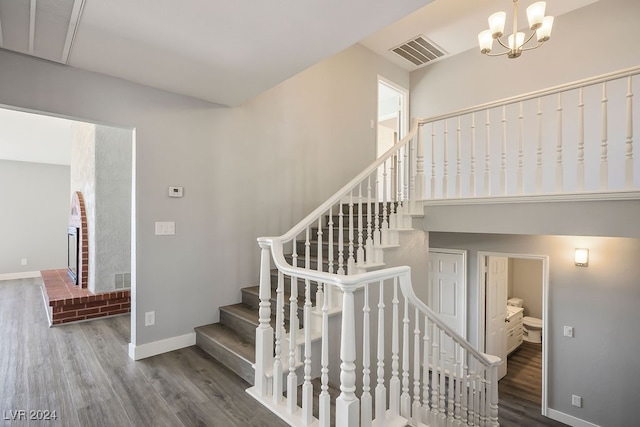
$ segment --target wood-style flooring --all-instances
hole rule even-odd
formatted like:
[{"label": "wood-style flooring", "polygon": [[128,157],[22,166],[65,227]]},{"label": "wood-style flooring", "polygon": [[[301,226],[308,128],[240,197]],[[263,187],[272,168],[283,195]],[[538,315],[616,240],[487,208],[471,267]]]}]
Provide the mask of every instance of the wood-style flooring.
[{"label": "wood-style flooring", "polygon": [[[0,281],[0,426],[108,426],[112,427],[139,426],[266,426],[285,426],[283,422],[246,393],[248,384],[194,346],[135,362],[128,358],[127,350],[130,334],[130,316],[125,315],[49,328],[39,280]],[[22,417],[20,410],[29,418],[31,411],[55,411],[56,420],[44,421],[12,419]],[[33,412],[37,416],[45,416],[45,412]]]},{"label": "wood-style flooring", "polygon": [[[0,281],[0,426],[76,426],[81,427],[104,426],[172,426],[286,426],[284,422],[250,397],[245,391],[250,385],[194,346],[134,362],[128,357],[127,350],[130,334],[130,316],[126,315],[48,328],[39,279]],[[530,401],[531,394],[521,386],[530,379],[521,379],[521,371],[527,374],[529,363],[523,361],[521,370],[515,357],[521,355],[523,360],[530,358],[523,347],[509,359],[509,374],[500,383],[500,425],[505,426],[563,426],[540,415],[540,404]],[[23,410],[28,418],[31,411],[55,411],[57,419],[48,421],[10,420],[20,415]],[[42,416],[46,413],[33,413]]]},{"label": "wood-style flooring", "polygon": [[542,385],[542,344],[525,342],[508,357],[508,373],[499,383],[499,424],[504,427],[537,426],[564,426],[566,425],[541,415]]}]

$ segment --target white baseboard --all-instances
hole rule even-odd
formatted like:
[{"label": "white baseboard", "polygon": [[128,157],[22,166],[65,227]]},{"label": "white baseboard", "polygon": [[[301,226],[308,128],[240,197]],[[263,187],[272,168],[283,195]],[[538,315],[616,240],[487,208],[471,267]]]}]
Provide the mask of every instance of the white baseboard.
[{"label": "white baseboard", "polygon": [[30,272],[12,273],[0,274],[0,281],[9,280],[23,279],[30,278],[40,278],[41,276],[40,271],[34,271]]},{"label": "white baseboard", "polygon": [[567,414],[561,412],[550,408],[547,411],[547,416],[552,419],[569,425],[573,427],[600,427],[600,426]]},{"label": "white baseboard", "polygon": [[195,332],[187,334],[169,338],[137,346],[135,346],[131,343],[129,343],[129,357],[134,360],[138,360],[153,356],[172,351],[191,346],[196,344],[196,336]]}]

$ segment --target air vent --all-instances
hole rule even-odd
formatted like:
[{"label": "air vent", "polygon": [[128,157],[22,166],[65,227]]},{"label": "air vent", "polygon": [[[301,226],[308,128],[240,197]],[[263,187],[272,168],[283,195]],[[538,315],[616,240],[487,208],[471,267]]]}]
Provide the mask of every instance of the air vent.
[{"label": "air vent", "polygon": [[435,60],[445,55],[447,53],[423,36],[419,36],[391,50],[395,53],[419,67]]}]

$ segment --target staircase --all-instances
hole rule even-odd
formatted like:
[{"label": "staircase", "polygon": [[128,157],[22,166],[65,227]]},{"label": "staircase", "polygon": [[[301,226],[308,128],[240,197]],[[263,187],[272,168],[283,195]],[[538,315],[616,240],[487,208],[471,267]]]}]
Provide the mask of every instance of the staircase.
[{"label": "staircase", "polygon": [[[220,322],[195,328],[196,338],[196,345],[212,357],[220,362],[250,384],[254,385],[255,380],[254,375],[256,329],[259,325],[260,286],[241,288],[241,303],[220,307]],[[331,219],[325,214],[322,227],[313,227],[310,234],[316,238],[309,238],[309,254],[306,253],[306,241],[296,240],[295,250],[285,256],[288,262],[293,265],[295,257],[297,264],[318,271],[318,250],[328,254],[330,244],[326,241],[320,243],[317,238],[319,230],[326,237],[329,233],[329,224]],[[272,269],[270,273],[272,316],[271,326],[275,328],[278,275],[278,269]],[[290,278],[286,277],[284,284],[284,316],[285,328],[289,330],[290,308]],[[408,231],[408,228],[389,230],[390,236],[386,245],[380,245],[380,250],[396,248],[397,236],[398,231]],[[384,262],[367,262],[353,268],[355,273],[384,267]],[[330,265],[326,258],[323,258],[321,270],[325,272],[337,270],[338,265]],[[304,328],[304,310],[301,303],[297,308],[300,328]],[[311,282],[311,302],[315,305],[318,284]],[[350,207],[353,214],[360,212],[366,215],[367,207],[354,205]],[[378,204],[378,222],[382,223],[383,217],[381,204]],[[334,242],[331,249],[336,255],[339,251],[339,242]],[[298,289],[304,289],[305,281],[298,279]],[[349,211],[349,204],[343,204],[343,212]],[[344,224],[343,233],[348,234],[348,224]],[[405,227],[411,218],[402,222]],[[389,206],[396,207],[395,203]]]}]

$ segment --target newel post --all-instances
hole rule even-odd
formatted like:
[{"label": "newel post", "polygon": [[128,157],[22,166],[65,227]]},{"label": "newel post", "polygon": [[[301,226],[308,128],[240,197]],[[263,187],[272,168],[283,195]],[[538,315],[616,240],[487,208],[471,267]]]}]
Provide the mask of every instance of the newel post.
[{"label": "newel post", "polygon": [[259,325],[256,329],[255,389],[263,396],[270,394],[266,373],[273,365],[273,329],[270,324],[271,316],[271,305],[270,300],[271,294],[270,271],[270,243],[263,241],[259,241],[259,245],[261,249],[260,283],[259,296],[260,300],[259,307]]},{"label": "newel post", "polygon": [[356,366],[354,362],[356,354],[355,315],[353,288],[343,289],[343,307],[341,331],[341,340],[340,357],[342,362],[340,366],[341,371],[340,376],[340,388],[341,392],[336,401],[336,427],[351,427],[359,425],[359,401],[355,394],[356,386]]},{"label": "newel post", "polygon": [[489,425],[492,427],[499,427],[498,416],[498,402],[499,398],[498,393],[498,364],[493,364],[489,369],[489,376],[490,392],[488,397],[489,401]]}]

